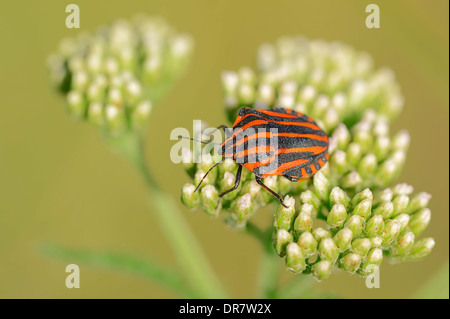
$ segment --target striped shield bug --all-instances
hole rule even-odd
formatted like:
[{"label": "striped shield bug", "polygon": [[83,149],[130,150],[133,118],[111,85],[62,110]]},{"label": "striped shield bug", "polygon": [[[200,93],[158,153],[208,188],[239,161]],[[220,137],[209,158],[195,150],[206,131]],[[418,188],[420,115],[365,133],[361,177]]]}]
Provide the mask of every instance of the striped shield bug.
[{"label": "striped shield bug", "polygon": [[[281,196],[272,190],[263,183],[262,179],[276,175],[283,176],[292,182],[311,179],[314,174],[325,165],[328,159],[328,136],[310,117],[290,109],[279,108],[271,109],[256,109],[245,107],[240,110],[232,128],[232,132],[221,145],[219,152],[223,159],[230,158],[239,164],[235,179],[235,185],[219,194],[219,199],[228,193],[238,188],[241,179],[242,167],[249,169],[255,176],[256,182],[277,198],[282,205],[286,207]],[[211,170],[222,162],[218,162],[210,168],[196,187],[196,192],[205,178]],[[222,125],[217,129],[223,129],[227,133],[226,126]]]}]

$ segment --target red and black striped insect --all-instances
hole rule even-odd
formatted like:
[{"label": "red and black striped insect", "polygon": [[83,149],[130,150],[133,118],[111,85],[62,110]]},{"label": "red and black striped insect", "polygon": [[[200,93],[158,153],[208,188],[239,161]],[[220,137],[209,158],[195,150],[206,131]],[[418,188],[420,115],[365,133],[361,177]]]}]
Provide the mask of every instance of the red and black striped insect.
[{"label": "red and black striped insect", "polygon": [[[325,132],[308,116],[289,109],[280,108],[272,109],[255,109],[244,107],[239,112],[233,126],[231,135],[227,137],[221,146],[220,153],[224,158],[231,158],[239,164],[235,179],[235,185],[219,194],[219,199],[226,194],[238,188],[241,179],[242,167],[246,167],[254,173],[256,182],[277,198],[282,205],[286,207],[281,196],[272,190],[263,183],[262,179],[270,176],[281,175],[293,182],[311,179],[314,174],[325,165],[328,159],[328,138]],[[207,175],[219,162],[210,168],[203,177],[196,189],[198,189]],[[225,130],[226,126],[219,126]]]}]

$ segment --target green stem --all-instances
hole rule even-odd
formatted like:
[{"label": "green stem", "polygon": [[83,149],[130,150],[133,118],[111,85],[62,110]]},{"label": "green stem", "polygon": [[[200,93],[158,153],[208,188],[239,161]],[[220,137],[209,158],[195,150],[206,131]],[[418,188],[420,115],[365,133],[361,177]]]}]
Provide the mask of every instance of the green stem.
[{"label": "green stem", "polygon": [[248,222],[246,226],[247,232],[259,240],[263,246],[263,254],[260,267],[258,285],[258,298],[275,298],[277,289],[279,273],[279,266],[280,260],[278,256],[274,251],[271,238],[272,232],[271,228],[264,232],[252,223]]},{"label": "green stem", "polygon": [[200,297],[207,298],[224,298],[226,295],[221,284],[213,272],[209,263],[202,251],[199,244],[172,198],[164,193],[160,188],[145,163],[141,139],[137,134],[133,134],[118,138],[106,138],[113,149],[120,151],[125,158],[131,161],[140,172],[144,178],[148,187],[150,203],[153,205],[155,215],[157,218],[160,226],[175,254],[181,270],[190,286],[197,291]]},{"label": "green stem", "polygon": [[169,288],[185,297],[196,297],[197,293],[188,288],[182,278],[173,270],[150,261],[138,259],[130,256],[115,253],[96,251],[95,252],[77,249],[66,248],[62,246],[50,244],[46,244],[42,248],[45,254],[58,259],[65,260],[69,260],[72,262],[79,262],[89,266],[118,270],[141,276],[161,284]]}]

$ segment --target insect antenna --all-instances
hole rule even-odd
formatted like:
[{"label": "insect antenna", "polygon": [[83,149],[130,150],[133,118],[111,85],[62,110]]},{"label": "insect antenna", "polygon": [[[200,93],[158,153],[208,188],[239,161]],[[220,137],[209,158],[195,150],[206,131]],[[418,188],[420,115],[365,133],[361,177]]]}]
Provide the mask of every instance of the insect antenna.
[{"label": "insect antenna", "polygon": [[221,162],[223,161],[219,162],[213,165],[205,174],[202,178],[197,186],[194,191],[194,193],[198,190],[203,181],[213,168],[215,168],[218,164],[223,163]]},{"label": "insect antenna", "polygon": [[209,144],[211,143],[215,145],[220,145],[222,144],[210,141],[204,141],[197,139],[192,138],[190,137],[182,136],[178,136],[179,139],[186,139],[202,143],[203,144]]}]

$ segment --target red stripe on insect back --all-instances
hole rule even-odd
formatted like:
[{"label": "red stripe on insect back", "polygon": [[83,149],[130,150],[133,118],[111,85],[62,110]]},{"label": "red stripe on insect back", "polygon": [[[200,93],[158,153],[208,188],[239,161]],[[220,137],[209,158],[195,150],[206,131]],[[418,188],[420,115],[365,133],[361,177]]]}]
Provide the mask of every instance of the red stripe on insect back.
[{"label": "red stripe on insect back", "polygon": [[291,148],[289,148],[279,149],[277,153],[279,156],[279,154],[288,153],[295,153],[312,152],[314,156],[323,152],[327,149],[327,147],[313,146],[311,147]]},{"label": "red stripe on insect back", "polygon": [[[265,137],[266,138],[282,137],[303,138],[307,138],[321,141],[328,142],[328,138],[326,135],[322,136],[314,134],[289,133],[285,132],[278,133],[264,132],[266,131],[262,132],[261,132],[246,136],[245,137],[240,139],[235,143],[229,146],[230,147],[235,147],[240,145],[244,143],[249,140],[259,138]],[[231,137],[235,137],[238,134],[242,132],[239,130]],[[230,138],[229,138],[225,141],[227,142]]]},{"label": "red stripe on insect back", "polygon": [[271,116],[286,118],[298,119],[298,118],[302,116],[302,114],[301,113],[297,113],[300,115],[287,114],[276,112],[271,111],[267,110],[260,110],[259,108],[258,112]]},{"label": "red stripe on insect back", "polygon": [[261,177],[265,178],[274,175],[281,175],[285,170],[304,164],[309,161],[306,159],[299,159],[297,160],[291,161],[289,162],[280,164],[277,168],[269,172],[268,172]]},{"label": "red stripe on insect back", "polygon": [[261,153],[259,152],[264,153],[273,152],[274,150],[274,148],[270,146],[257,146],[239,152],[236,154],[236,158],[237,158],[250,155],[250,154]]},{"label": "red stripe on insect back", "polygon": [[252,113],[245,115],[241,117],[238,117],[233,126],[233,127],[237,125],[246,118],[252,116],[254,116],[263,119],[262,121],[260,120],[254,120],[241,127],[242,131],[252,126],[262,124],[267,124],[267,122],[274,123],[287,126],[291,125],[304,127],[308,127],[314,130],[320,130],[320,128],[316,125],[312,123],[308,122],[294,122],[280,121],[272,120],[268,119],[256,114]]}]

